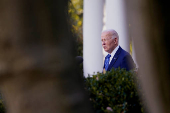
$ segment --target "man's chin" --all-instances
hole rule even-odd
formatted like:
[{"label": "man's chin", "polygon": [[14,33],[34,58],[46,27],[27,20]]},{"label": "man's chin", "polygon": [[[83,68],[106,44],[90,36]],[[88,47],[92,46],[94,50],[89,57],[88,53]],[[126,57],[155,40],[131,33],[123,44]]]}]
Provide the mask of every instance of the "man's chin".
[{"label": "man's chin", "polygon": [[109,50],[105,49],[104,48],[105,52],[109,52],[107,51]]}]

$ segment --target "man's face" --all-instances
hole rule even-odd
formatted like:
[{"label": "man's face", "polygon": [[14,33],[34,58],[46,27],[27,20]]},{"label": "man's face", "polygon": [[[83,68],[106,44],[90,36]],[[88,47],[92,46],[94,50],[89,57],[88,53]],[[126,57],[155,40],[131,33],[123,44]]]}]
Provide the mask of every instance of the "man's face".
[{"label": "man's face", "polygon": [[110,32],[103,32],[101,35],[101,37],[102,45],[105,51],[109,53],[113,53],[112,52],[116,47],[118,45],[118,41],[117,38],[114,38],[113,40],[112,35]]}]

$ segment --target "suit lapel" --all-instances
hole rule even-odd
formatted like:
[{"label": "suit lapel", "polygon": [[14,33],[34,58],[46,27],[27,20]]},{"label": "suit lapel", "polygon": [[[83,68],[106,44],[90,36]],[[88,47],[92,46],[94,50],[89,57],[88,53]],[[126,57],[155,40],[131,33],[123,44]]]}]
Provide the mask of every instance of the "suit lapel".
[{"label": "suit lapel", "polygon": [[122,49],[119,45],[119,48],[112,59],[112,60],[108,68],[109,71],[113,66],[117,60],[122,50]]}]

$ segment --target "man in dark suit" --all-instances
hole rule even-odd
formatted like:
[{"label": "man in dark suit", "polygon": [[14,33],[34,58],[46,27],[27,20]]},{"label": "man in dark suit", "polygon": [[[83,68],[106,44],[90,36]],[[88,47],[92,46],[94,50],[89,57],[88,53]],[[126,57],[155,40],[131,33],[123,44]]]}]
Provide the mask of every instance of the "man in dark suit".
[{"label": "man in dark suit", "polygon": [[130,54],[124,50],[119,46],[119,38],[118,34],[115,30],[111,29],[110,30],[106,30],[102,32],[101,37],[102,45],[104,49],[108,54],[105,58],[105,60],[103,68],[103,72],[108,71],[109,71],[113,68],[119,68],[117,67],[124,68],[128,71],[134,68],[135,68],[134,62]]}]

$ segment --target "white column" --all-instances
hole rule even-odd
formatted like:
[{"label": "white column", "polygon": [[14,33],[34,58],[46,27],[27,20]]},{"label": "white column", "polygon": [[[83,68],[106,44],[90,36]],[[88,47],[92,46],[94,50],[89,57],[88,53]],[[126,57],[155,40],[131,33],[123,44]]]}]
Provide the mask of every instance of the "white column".
[{"label": "white column", "polygon": [[102,48],[101,39],[101,34],[103,26],[103,12],[104,0],[84,0],[84,8],[83,25],[83,57],[84,61],[83,62],[84,72],[84,76],[86,77],[89,75],[87,74],[92,74],[98,72],[102,72],[103,62]]},{"label": "white column", "polygon": [[119,35],[119,45],[128,52],[130,51],[130,47],[129,43],[130,44],[128,32],[128,25],[126,18],[126,14],[125,9],[124,0],[106,0],[106,29],[112,29],[116,30]]}]

